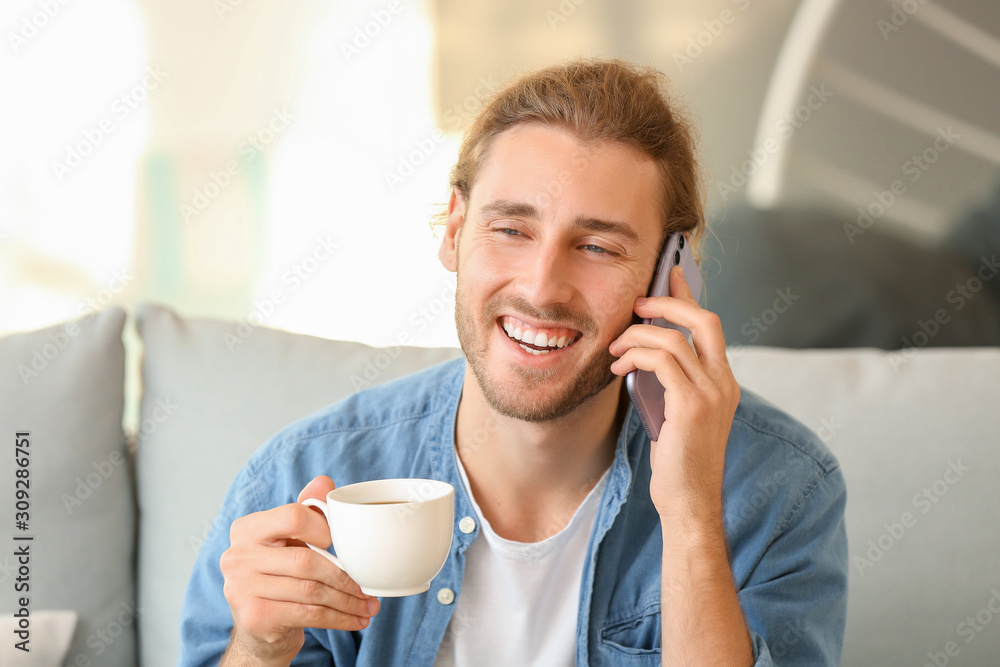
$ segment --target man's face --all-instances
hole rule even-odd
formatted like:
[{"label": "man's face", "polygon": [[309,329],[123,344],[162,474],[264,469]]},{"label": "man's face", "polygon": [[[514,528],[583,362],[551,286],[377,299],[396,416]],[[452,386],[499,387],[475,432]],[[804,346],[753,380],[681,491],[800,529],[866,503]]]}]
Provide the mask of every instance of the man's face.
[{"label": "man's face", "polygon": [[563,417],[614,382],[613,392],[620,389],[620,379],[609,370],[614,358],[607,348],[631,323],[635,298],[644,295],[652,275],[662,229],[659,201],[659,174],[654,162],[633,148],[615,142],[583,143],[566,130],[529,123],[511,129],[496,137],[466,203],[453,197],[440,257],[447,268],[457,271],[456,321],[461,345],[488,403],[501,414],[528,421],[544,421]]}]

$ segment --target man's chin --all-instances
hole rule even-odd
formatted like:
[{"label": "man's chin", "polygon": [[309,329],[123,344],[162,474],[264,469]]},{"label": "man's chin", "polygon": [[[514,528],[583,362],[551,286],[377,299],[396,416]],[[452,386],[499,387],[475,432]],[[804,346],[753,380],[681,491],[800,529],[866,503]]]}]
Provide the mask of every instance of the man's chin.
[{"label": "man's chin", "polygon": [[[545,374],[549,386],[545,387],[533,386],[517,383],[512,386],[506,386],[491,377],[484,377],[473,365],[473,371],[476,376],[484,396],[491,408],[501,415],[526,422],[537,423],[558,420],[569,416],[576,411],[584,407],[588,400],[602,391],[618,377],[608,370],[603,374],[591,366],[590,372],[574,378],[571,385],[557,390],[551,385],[556,380],[549,371],[537,371]],[[527,369],[519,369],[519,373],[523,372]]]},{"label": "man's chin", "polygon": [[486,399],[492,409],[502,416],[530,423],[541,423],[550,422],[564,418],[573,413],[579,405],[562,402],[552,402],[527,404],[523,402],[503,400],[486,392]]}]

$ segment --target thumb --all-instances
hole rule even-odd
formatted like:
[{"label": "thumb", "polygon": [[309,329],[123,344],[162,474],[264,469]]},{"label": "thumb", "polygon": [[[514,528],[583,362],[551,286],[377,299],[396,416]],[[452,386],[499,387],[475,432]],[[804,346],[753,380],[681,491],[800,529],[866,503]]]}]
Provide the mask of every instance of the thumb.
[{"label": "thumb", "polygon": [[326,501],[326,495],[336,487],[330,476],[322,475],[316,477],[307,484],[302,490],[298,496],[297,501],[300,503],[307,498],[313,498]]}]

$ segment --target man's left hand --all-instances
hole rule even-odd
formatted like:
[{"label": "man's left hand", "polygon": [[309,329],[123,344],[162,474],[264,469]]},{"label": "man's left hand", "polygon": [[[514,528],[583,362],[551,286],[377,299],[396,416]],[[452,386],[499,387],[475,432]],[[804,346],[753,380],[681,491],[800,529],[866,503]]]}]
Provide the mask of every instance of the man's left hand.
[{"label": "man's left hand", "polygon": [[622,377],[634,369],[654,372],[664,389],[665,419],[657,441],[652,442],[650,497],[661,517],[719,525],[722,518],[721,492],[726,445],[734,414],[740,398],[740,389],[728,362],[720,319],[717,315],[700,307],[695,301],[679,266],[671,270],[670,293],[676,296],[637,299],[634,310],[642,318],[661,318],[690,330],[694,350],[680,331],[635,323],[610,345],[609,351],[620,358],[611,365],[611,370]]}]

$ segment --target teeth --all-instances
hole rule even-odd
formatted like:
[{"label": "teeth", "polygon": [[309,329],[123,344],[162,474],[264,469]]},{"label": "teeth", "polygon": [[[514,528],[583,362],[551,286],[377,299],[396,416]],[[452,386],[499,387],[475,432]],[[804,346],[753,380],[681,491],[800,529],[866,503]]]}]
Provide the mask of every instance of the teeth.
[{"label": "teeth", "polygon": [[523,343],[550,348],[549,350],[536,350],[522,344],[522,348],[534,354],[546,354],[552,349],[562,348],[575,342],[576,337],[569,331],[565,329],[556,329],[549,333],[528,328],[522,329],[520,325],[516,325],[505,317],[501,325],[508,336]]},{"label": "teeth", "polygon": [[526,351],[536,356],[550,353],[551,350],[538,350],[531,348],[529,348],[522,344],[520,347]]}]

